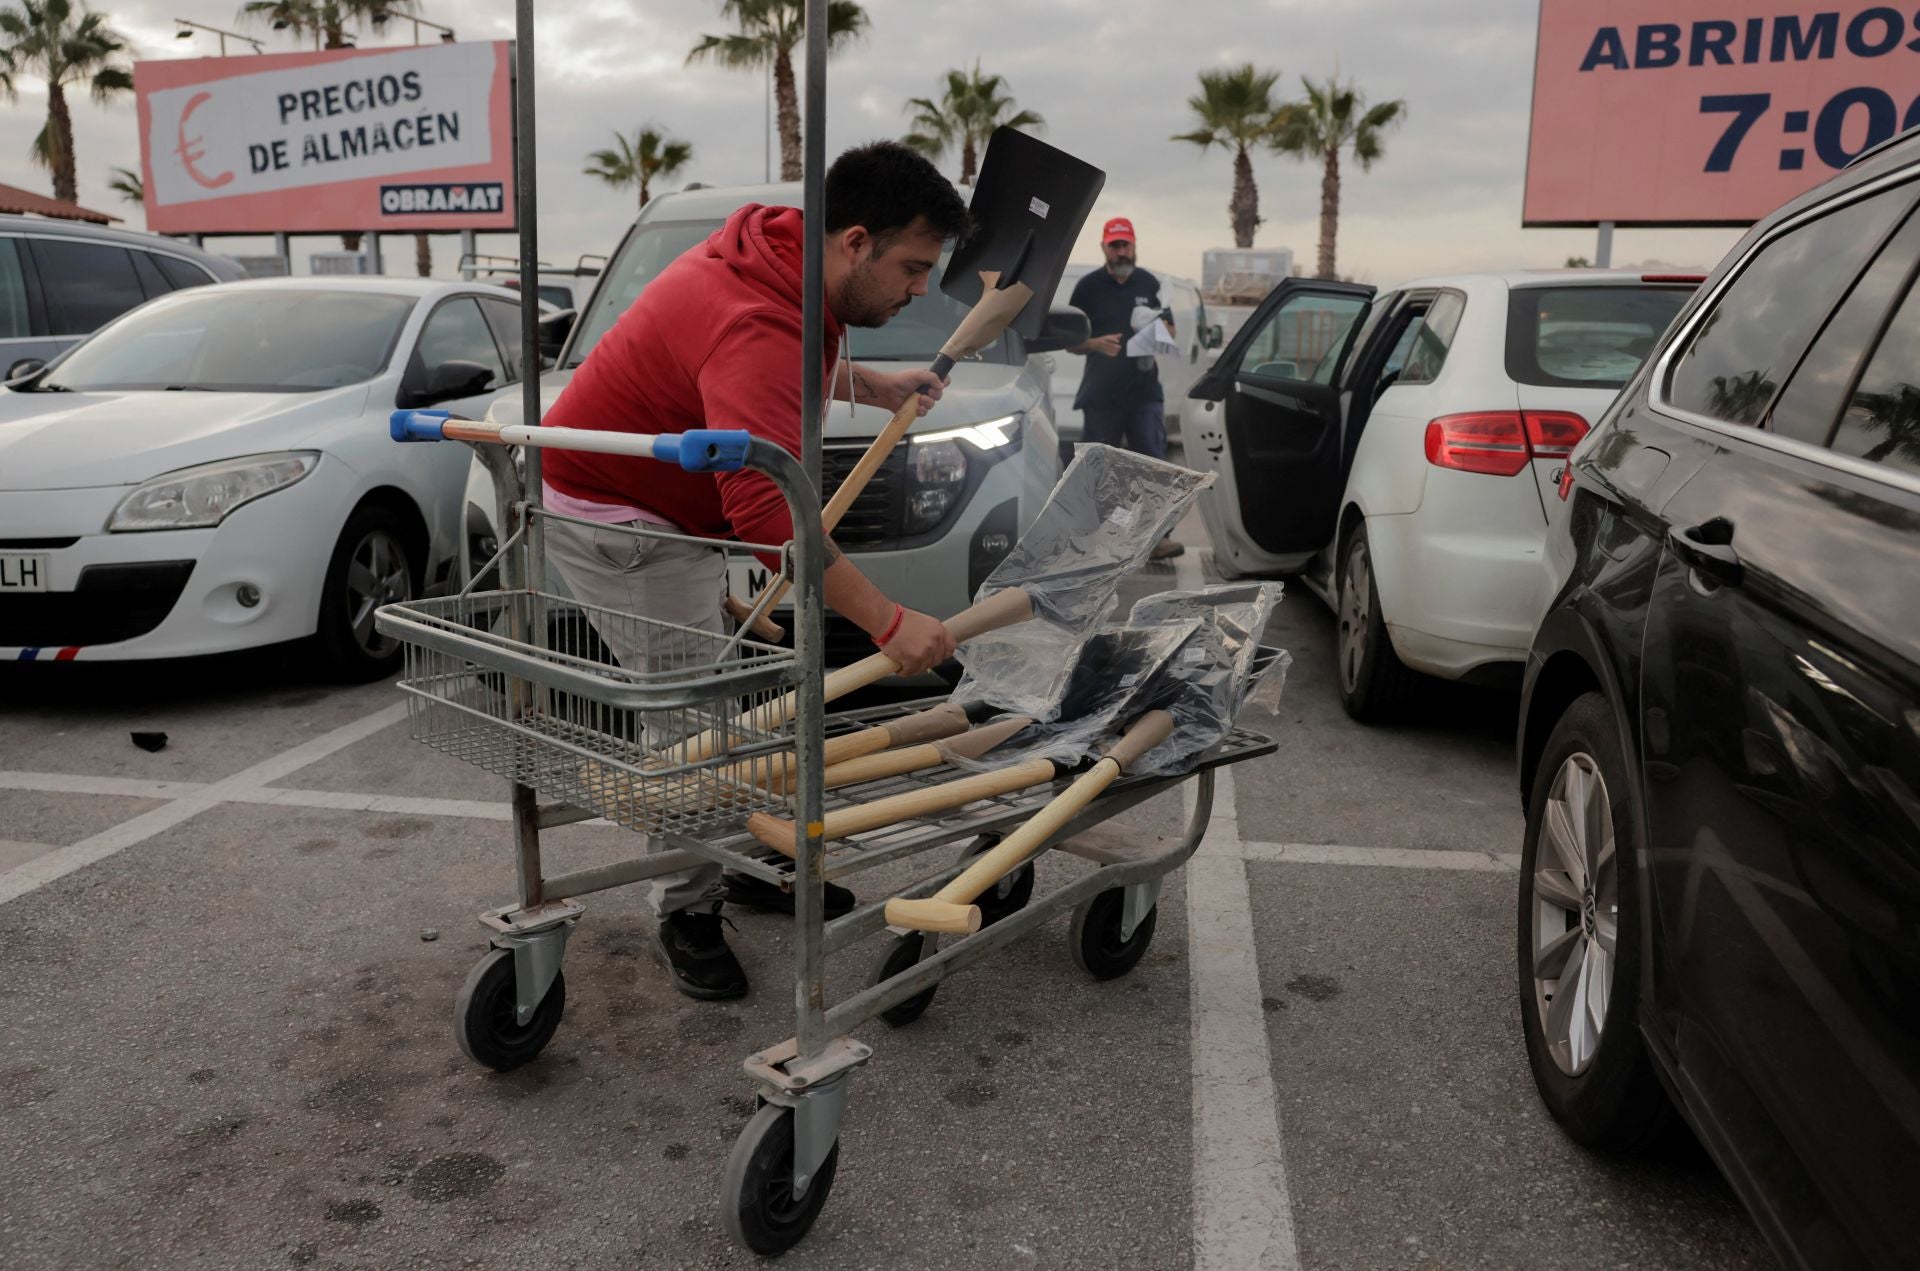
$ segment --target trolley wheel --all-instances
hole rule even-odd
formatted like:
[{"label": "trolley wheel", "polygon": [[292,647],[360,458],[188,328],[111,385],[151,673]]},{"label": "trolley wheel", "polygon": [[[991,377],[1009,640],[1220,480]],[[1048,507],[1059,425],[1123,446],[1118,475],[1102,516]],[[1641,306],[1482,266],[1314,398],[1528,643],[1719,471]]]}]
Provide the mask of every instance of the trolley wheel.
[{"label": "trolley wheel", "polygon": [[837,1139],[803,1196],[794,1197],[792,1178],[795,1143],[793,1110],[778,1104],[765,1104],[751,1117],[729,1156],[722,1187],[722,1215],[724,1228],[732,1239],[760,1256],[780,1256],[806,1236],[825,1204],[834,1181],[840,1145]]},{"label": "trolley wheel", "polygon": [[513,1070],[534,1059],[552,1038],[560,1022],[565,1004],[564,975],[558,974],[530,1020],[524,1026],[516,1021],[516,978],[512,950],[494,948],[473,967],[455,1002],[455,1033],[462,1052],[475,1062],[502,1072]]},{"label": "trolley wheel", "polygon": [[[917,932],[900,936],[890,943],[884,956],[875,969],[873,983],[878,984],[913,967],[920,960],[924,945],[924,936]],[[922,1015],[931,1003],[937,990],[936,985],[882,1013],[880,1018],[889,1025],[899,1027],[912,1023]]]},{"label": "trolley wheel", "polygon": [[[1035,884],[1034,863],[1030,861],[975,899],[974,904],[981,910],[981,927],[987,927],[1023,909],[1031,899]],[[999,835],[983,835],[968,848],[962,859],[969,860],[989,850],[1000,842]]]},{"label": "trolley wheel", "polygon": [[1096,980],[1109,980],[1125,975],[1139,962],[1152,940],[1157,920],[1157,904],[1148,910],[1129,938],[1123,940],[1120,935],[1124,910],[1125,888],[1114,888],[1099,893],[1075,909],[1069,935],[1070,950],[1077,965]]}]

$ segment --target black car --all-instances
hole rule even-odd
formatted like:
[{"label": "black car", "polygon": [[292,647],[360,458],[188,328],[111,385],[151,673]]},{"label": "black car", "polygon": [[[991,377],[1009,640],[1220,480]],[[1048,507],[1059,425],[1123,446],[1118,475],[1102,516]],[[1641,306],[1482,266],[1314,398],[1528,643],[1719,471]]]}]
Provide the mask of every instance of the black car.
[{"label": "black car", "polygon": [[1817,1268],[1920,1265],[1920,283],[1920,132],[1906,133],[1756,225],[1709,278],[1572,460],[1557,488],[1572,503],[1560,547],[1572,570],[1537,633],[1525,674],[1518,765],[1527,818],[1519,900],[1519,988],[1528,1054],[1542,1100],[1572,1138],[1597,1147],[1628,1150],[1658,1140],[1677,1112],[1706,1146],[1786,1262]]}]

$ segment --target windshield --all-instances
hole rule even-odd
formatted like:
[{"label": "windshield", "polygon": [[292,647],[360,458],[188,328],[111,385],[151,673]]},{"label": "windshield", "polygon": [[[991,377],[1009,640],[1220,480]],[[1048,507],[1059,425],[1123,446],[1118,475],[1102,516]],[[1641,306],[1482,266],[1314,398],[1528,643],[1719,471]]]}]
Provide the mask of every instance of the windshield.
[{"label": "windshield", "polygon": [[232,291],[183,293],[137,310],[76,348],[48,375],[41,387],[58,390],[190,390],[252,392],[313,392],[365,381],[385,369],[414,300],[406,296],[249,287]]},{"label": "windshield", "polygon": [[[722,225],[719,221],[654,222],[637,228],[607,270],[604,281],[585,315],[567,365],[577,367],[650,282],[682,253],[703,241]],[[883,328],[855,330],[850,340],[853,356],[864,361],[931,362],[968,310],[939,291],[942,270],[936,268],[928,275],[928,294],[917,298]],[[1005,338],[1001,336],[980,351],[982,360],[1007,361]]]},{"label": "windshield", "polygon": [[1550,387],[1620,388],[1629,381],[1692,293],[1691,287],[1657,286],[1522,288],[1511,293],[1506,359],[1509,376],[1521,384]]}]

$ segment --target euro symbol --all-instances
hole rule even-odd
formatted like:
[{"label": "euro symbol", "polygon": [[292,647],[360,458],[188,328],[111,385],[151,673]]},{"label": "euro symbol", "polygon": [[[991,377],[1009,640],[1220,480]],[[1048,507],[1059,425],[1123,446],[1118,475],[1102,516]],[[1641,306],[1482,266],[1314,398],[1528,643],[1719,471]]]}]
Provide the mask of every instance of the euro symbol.
[{"label": "euro symbol", "polygon": [[190,98],[180,117],[178,132],[179,146],[175,152],[189,177],[204,188],[216,189],[226,185],[234,179],[234,172],[227,171],[211,177],[201,172],[195,165],[206,156],[201,137],[187,138],[186,131],[189,120],[199,106],[211,98],[212,93],[201,91]]}]

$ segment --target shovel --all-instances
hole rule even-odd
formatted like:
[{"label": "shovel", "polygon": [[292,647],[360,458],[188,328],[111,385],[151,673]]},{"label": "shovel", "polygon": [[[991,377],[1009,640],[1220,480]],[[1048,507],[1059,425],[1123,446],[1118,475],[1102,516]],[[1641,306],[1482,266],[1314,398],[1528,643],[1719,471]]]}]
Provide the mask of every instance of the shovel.
[{"label": "shovel", "polygon": [[[1029,339],[1039,338],[1072,248],[1104,184],[1104,172],[1015,129],[1001,127],[990,137],[970,206],[975,231],[957,246],[942,276],[941,291],[970,308],[928,368],[944,380],[955,363],[977,353],[1010,327]],[[828,536],[919,415],[917,393],[902,404],[838,487],[822,512],[823,528]],[[789,585],[784,579],[768,589],[750,609],[736,600],[730,608],[736,619],[764,634],[769,623],[764,615],[783,597]]]}]

